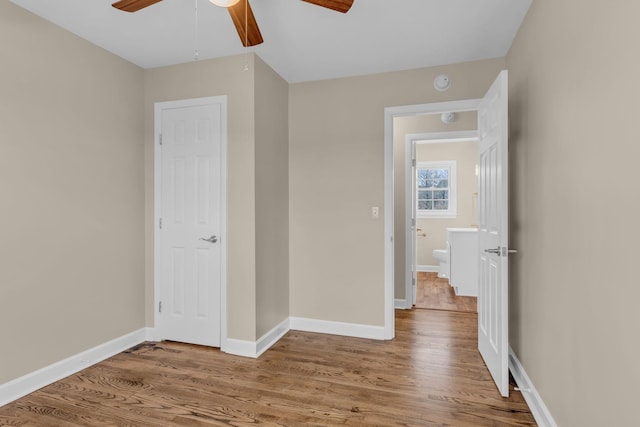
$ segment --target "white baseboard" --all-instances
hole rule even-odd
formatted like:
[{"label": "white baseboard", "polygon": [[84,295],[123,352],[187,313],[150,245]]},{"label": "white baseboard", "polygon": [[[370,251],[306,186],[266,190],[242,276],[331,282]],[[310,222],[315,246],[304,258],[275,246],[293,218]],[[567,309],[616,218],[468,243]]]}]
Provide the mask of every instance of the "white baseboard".
[{"label": "white baseboard", "polygon": [[283,337],[290,330],[290,320],[287,318],[256,341],[254,342],[250,341],[227,338],[226,343],[221,349],[223,352],[239,356],[253,358],[257,358]]},{"label": "white baseboard", "polygon": [[153,327],[146,327],[145,330],[145,341],[156,342],[156,341],[160,341],[156,335],[156,329]]},{"label": "white baseboard", "polygon": [[262,337],[257,342],[227,338],[226,342],[221,349],[225,353],[246,357],[257,358],[271,347],[277,342],[290,330],[295,330],[354,337],[385,340],[384,327],[380,327],[312,319],[291,317],[283,321]]},{"label": "white baseboard", "polygon": [[439,266],[429,265],[416,265],[416,271],[419,272],[436,272],[436,274],[439,270]]},{"label": "white baseboard", "polygon": [[537,423],[541,427],[557,427],[557,425],[527,374],[512,348],[509,348],[509,368],[517,384]]},{"label": "white baseboard", "polygon": [[382,326],[375,326],[331,321],[303,318],[290,317],[290,329],[295,330],[353,337],[373,339],[381,340],[385,340],[385,328]]},{"label": "white baseboard", "polygon": [[246,357],[255,358],[257,357],[257,349],[256,342],[252,341],[242,340],[237,339],[227,338],[225,345],[221,346],[221,351],[229,354]]},{"label": "white baseboard", "polygon": [[410,307],[407,307],[407,303],[406,299],[395,299],[394,301],[394,305],[395,309],[407,309]]},{"label": "white baseboard", "polygon": [[135,331],[50,365],[6,383],[0,385],[0,407],[50,384],[82,370],[143,342],[152,334],[151,328],[142,328]]},{"label": "white baseboard", "polygon": [[477,290],[470,290],[463,288],[458,287],[454,287],[454,292],[456,296],[460,296],[477,297],[478,295]]},{"label": "white baseboard", "polygon": [[278,325],[264,335],[257,341],[256,346],[256,357],[259,357],[263,353],[270,348],[282,338],[290,329],[290,320],[291,319],[287,318]]}]

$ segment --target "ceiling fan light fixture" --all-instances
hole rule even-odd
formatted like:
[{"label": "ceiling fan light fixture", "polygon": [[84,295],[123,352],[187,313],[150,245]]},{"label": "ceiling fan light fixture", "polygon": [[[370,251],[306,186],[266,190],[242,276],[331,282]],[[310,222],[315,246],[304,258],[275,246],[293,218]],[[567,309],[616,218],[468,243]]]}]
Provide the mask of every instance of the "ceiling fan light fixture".
[{"label": "ceiling fan light fixture", "polygon": [[232,6],[236,4],[240,0],[209,0],[211,3],[215,5],[220,7],[227,8]]},{"label": "ceiling fan light fixture", "polygon": [[[251,7],[249,0],[208,0],[213,4],[222,8],[226,8],[231,18],[242,43],[244,47],[255,46],[264,42]],[[128,12],[135,12],[162,1],[163,0],[119,0],[111,5],[117,9]],[[345,13],[349,10],[355,0],[303,0],[307,2],[322,7],[340,12]],[[196,22],[196,50],[195,59],[198,59],[197,39],[198,27],[198,0],[195,0]]]}]

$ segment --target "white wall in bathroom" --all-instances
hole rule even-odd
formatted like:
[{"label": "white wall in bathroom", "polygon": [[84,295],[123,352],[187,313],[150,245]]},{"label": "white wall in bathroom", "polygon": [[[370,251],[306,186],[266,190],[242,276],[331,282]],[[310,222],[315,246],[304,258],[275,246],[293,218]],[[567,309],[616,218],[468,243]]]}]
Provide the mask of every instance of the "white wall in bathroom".
[{"label": "white wall in bathroom", "polygon": [[[478,182],[475,172],[477,160],[477,143],[473,141],[462,142],[427,144],[418,144],[416,148],[417,161],[428,161],[457,160],[457,204],[458,214],[456,219],[422,218],[417,219],[417,228],[422,229],[418,234],[417,243],[417,265],[438,265],[437,261],[432,256],[433,249],[446,249],[446,227],[466,227],[475,226],[477,222],[477,200]],[[421,236],[426,233],[426,237]]]}]

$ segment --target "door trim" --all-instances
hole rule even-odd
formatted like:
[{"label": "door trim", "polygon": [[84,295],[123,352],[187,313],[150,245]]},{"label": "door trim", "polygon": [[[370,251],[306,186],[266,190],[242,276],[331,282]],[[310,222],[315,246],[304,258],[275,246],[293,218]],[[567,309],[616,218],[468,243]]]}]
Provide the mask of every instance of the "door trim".
[{"label": "door trim", "polygon": [[[159,306],[161,291],[161,284],[159,280],[161,268],[161,247],[159,227],[161,208],[161,187],[162,159],[160,147],[160,137],[162,126],[162,110],[169,109],[191,107],[215,104],[219,104],[221,108],[221,127],[220,131],[221,137],[220,149],[221,158],[220,167],[221,185],[220,194],[221,206],[220,213],[221,229],[219,239],[221,251],[220,310],[220,349],[225,348],[228,340],[227,335],[227,95],[180,100],[174,101],[158,102],[154,104],[154,221],[153,225],[154,233],[154,301],[152,309],[154,313],[154,328],[159,324]],[[156,329],[156,339],[162,339],[160,331]]]},{"label": "door trim", "polygon": [[388,107],[384,107],[384,307],[384,327],[385,339],[392,339],[395,335],[395,328],[394,263],[394,237],[393,233],[394,225],[394,196],[393,185],[394,179],[393,130],[393,118],[440,113],[450,111],[472,111],[478,109],[480,99],[468,99],[466,100],[422,104]]},{"label": "door trim", "polygon": [[[413,239],[415,236],[415,231],[410,223],[415,216],[413,200],[415,196],[412,181],[412,176],[415,172],[412,162],[412,156],[414,147],[418,144],[445,143],[452,143],[464,141],[478,141],[478,131],[469,131],[432,132],[409,134],[405,136],[405,219],[405,260],[405,277],[406,309],[411,309],[414,303],[412,273],[414,268],[419,271],[417,261],[417,245]],[[437,266],[434,266],[437,273]]]}]

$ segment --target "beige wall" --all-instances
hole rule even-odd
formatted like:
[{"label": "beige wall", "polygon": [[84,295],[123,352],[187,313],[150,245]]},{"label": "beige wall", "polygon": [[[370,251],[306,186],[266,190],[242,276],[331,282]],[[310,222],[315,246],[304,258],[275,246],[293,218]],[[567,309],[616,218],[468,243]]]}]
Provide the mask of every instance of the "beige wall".
[{"label": "beige wall", "polygon": [[511,246],[520,251],[510,263],[510,343],[559,426],[638,426],[637,403],[637,385],[640,381],[640,342],[638,338],[640,289],[637,270],[640,235],[636,223],[640,215],[640,187],[637,172],[640,153],[637,101],[640,97],[640,58],[638,54],[640,3],[626,0],[616,2],[535,0],[507,58],[510,73],[511,169]]},{"label": "beige wall", "polygon": [[274,71],[259,58],[255,56],[255,135],[256,247],[256,339],[260,338],[274,327],[289,317],[289,224],[288,139],[288,84]]},{"label": "beige wall", "polygon": [[0,384],[144,327],[144,245],[144,212],[142,98],[143,70],[40,19],[7,1],[0,1],[0,127],[2,134],[0,141],[0,300]]},{"label": "beige wall", "polygon": [[[437,266],[438,262],[433,257],[431,252],[435,249],[446,249],[447,234],[446,227],[477,227],[477,203],[478,179],[475,173],[478,155],[478,147],[475,141],[428,144],[418,144],[416,148],[416,161],[433,161],[456,160],[457,206],[457,218],[417,218],[417,228],[423,229],[419,234],[416,242],[417,250],[417,265],[424,265]],[[423,232],[427,237],[421,236]]]},{"label": "beige wall", "polygon": [[[371,206],[383,207],[383,120],[385,107],[481,97],[504,66],[504,60],[499,59],[448,66],[290,85],[290,234],[291,316],[382,326],[384,322],[383,243],[383,217],[371,219]],[[453,82],[451,89],[443,93],[433,90],[433,78],[441,72],[448,72]],[[396,218],[396,238],[400,220],[400,230],[404,230],[404,215]],[[404,150],[394,160],[403,170]],[[396,298],[404,298],[404,286],[402,282],[399,296],[396,289]]]},{"label": "beige wall", "polygon": [[[505,68],[505,59],[494,59],[425,69],[421,70],[422,74],[419,79],[408,80],[407,84],[413,85],[414,96],[410,99],[405,92],[398,92],[397,95],[406,97],[406,100],[398,99],[395,105],[406,105],[479,98],[484,95],[501,70]],[[438,115],[428,115],[416,120],[410,120],[399,118],[395,118],[393,135],[394,143],[394,266],[395,299],[405,299],[406,242],[405,237],[405,164],[406,160],[405,137],[406,133],[441,132],[447,130],[472,130],[477,124],[476,120],[467,116],[452,125],[444,126],[441,122]],[[433,78],[444,71],[452,78],[452,85],[447,92],[437,92],[433,87]],[[411,73],[419,73],[419,69]],[[396,127],[395,123],[401,124]]]},{"label": "beige wall", "polygon": [[144,75],[145,160],[146,252],[146,315],[148,325],[153,325],[153,228],[154,224],[153,205],[154,182],[153,178],[154,110],[155,102],[223,95],[227,96],[228,118],[227,161],[228,179],[227,210],[227,265],[228,283],[227,288],[228,336],[235,339],[255,341],[256,337],[256,259],[255,216],[256,210],[255,183],[256,175],[254,159],[256,155],[255,144],[254,54],[230,57],[147,70]]}]

